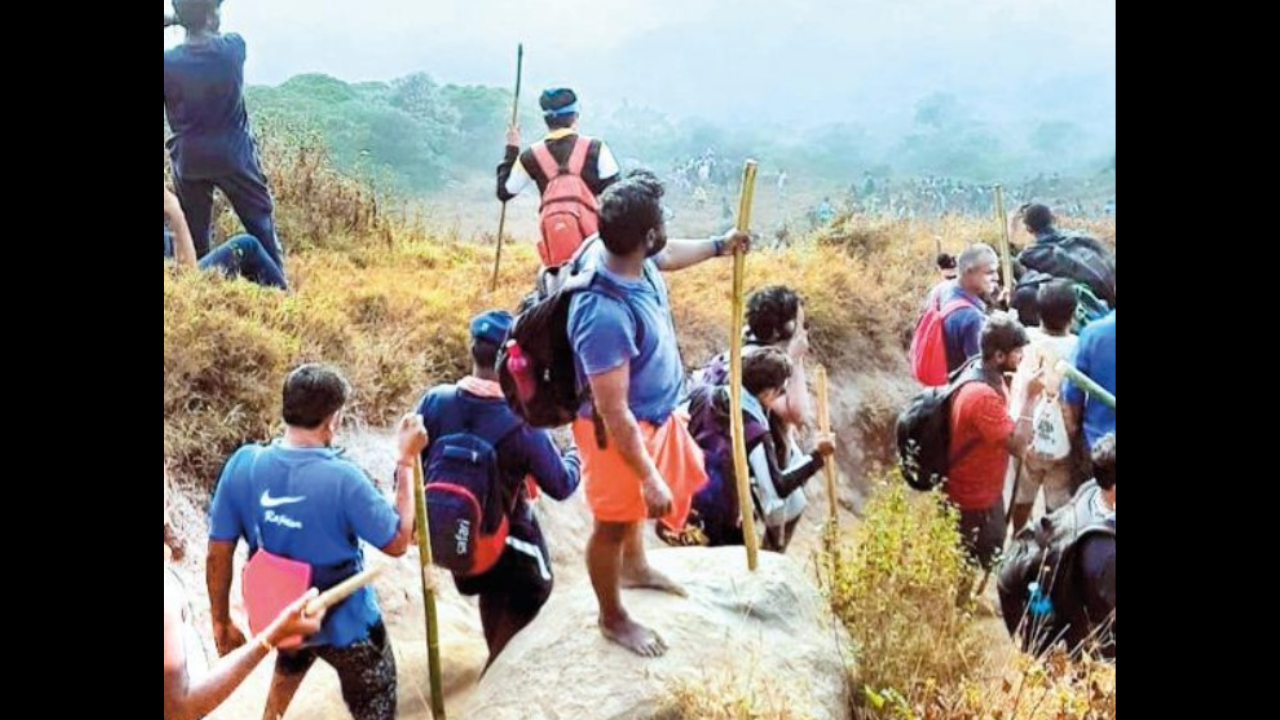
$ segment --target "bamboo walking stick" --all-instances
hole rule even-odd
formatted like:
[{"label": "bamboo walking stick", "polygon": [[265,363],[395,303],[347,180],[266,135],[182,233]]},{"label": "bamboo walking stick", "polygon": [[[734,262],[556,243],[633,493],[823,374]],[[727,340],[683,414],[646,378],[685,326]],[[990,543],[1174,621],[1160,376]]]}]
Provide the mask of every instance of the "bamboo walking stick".
[{"label": "bamboo walking stick", "polygon": [[[744,287],[746,254],[742,248],[735,253],[734,264],[731,333],[731,417],[735,474],[740,504],[744,542],[746,548],[749,571],[756,572],[759,562],[758,540],[755,529],[754,506],[751,493],[743,416],[742,382],[743,372],[743,333],[745,317]],[[738,232],[749,232],[758,162],[750,160],[745,164],[737,223]]]},{"label": "bamboo walking stick", "polygon": [[[497,247],[493,275],[490,288],[490,293],[496,292],[498,287],[503,247],[507,209],[507,202],[503,201],[501,209],[497,240]],[[516,126],[519,120],[519,100],[521,92],[524,50],[521,43],[518,47],[517,77],[512,114],[512,127]]]},{"label": "bamboo walking stick", "polygon": [[419,546],[423,596],[425,611],[432,712],[433,720],[446,720],[440,651],[439,627],[435,593],[430,582],[430,576],[434,562],[430,542],[430,532],[425,495],[424,472],[420,456],[414,462],[414,491],[417,516],[416,525]]}]

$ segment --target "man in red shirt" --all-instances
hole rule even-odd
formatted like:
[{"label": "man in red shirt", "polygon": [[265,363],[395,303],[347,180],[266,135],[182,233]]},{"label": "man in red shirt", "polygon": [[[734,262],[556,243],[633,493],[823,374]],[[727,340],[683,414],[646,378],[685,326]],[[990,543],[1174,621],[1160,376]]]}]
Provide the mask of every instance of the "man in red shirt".
[{"label": "man in red shirt", "polygon": [[[1024,415],[1015,423],[1009,416],[1006,375],[1017,371],[1029,339],[1023,326],[1010,316],[998,312],[987,320],[981,335],[982,367],[972,369],[971,379],[953,397],[951,411],[951,460],[946,491],[949,498],[961,510],[961,531],[966,548],[972,558],[986,568],[991,568],[1003,548],[1006,532],[1005,480],[1010,456],[1021,457],[1029,446],[1033,431],[1031,415]],[[1043,391],[1043,371],[1038,371],[1029,382],[1027,407],[1035,407],[1035,402]]]}]

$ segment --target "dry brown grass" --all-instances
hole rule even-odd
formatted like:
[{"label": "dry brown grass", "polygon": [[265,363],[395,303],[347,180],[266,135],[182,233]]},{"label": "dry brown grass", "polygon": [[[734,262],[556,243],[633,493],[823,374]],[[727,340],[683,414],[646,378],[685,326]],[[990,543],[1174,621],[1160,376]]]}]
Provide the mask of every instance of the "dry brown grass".
[{"label": "dry brown grass", "polygon": [[673,689],[670,697],[654,716],[654,720],[813,720],[810,716],[794,709],[792,701],[796,688],[780,688],[777,683],[740,668],[715,672],[708,672],[700,677],[687,679]]},{"label": "dry brown grass", "polygon": [[[506,256],[498,294],[486,294],[493,248],[437,238],[421,229],[420,220],[386,210],[387,202],[367,182],[336,173],[316,136],[268,132],[259,141],[263,162],[277,200],[277,223],[286,246],[292,294],[283,296],[236,283],[164,273],[164,454],[180,477],[210,483],[226,453],[240,442],[268,437],[276,423],[278,386],[288,368],[302,361],[329,361],[347,370],[356,387],[354,418],[379,425],[407,407],[415,394],[432,382],[453,378],[466,370],[465,327],[471,315],[493,307],[512,308],[531,284],[536,262],[528,245],[516,245]],[[749,261],[748,288],[777,283],[793,286],[808,297],[814,352],[839,377],[871,373],[904,374],[904,354],[923,293],[935,280],[932,264],[936,237],[953,253],[970,240],[994,234],[993,223],[951,219],[940,223],[865,221],[855,216],[789,250],[757,252]],[[724,349],[729,334],[730,263],[714,261],[670,279],[684,360],[695,367]],[[882,444],[900,398],[893,393],[869,392],[856,421],[862,437]],[[233,233],[235,220],[224,210],[220,220],[225,235]],[[1093,230],[1114,237],[1113,226]]]},{"label": "dry brown grass", "polygon": [[[164,271],[164,451],[182,475],[211,481],[223,456],[238,443],[268,436],[275,422],[279,382],[290,366],[307,361],[331,361],[348,372],[357,388],[354,416],[372,424],[386,423],[430,383],[453,378],[466,370],[465,329],[470,316],[493,307],[513,308],[531,283],[537,260],[527,245],[515,246],[506,256],[498,294],[490,298],[486,288],[493,250],[465,243],[436,242],[389,219],[375,238],[353,247],[326,248],[293,253],[287,262],[293,293],[286,297],[243,284]],[[849,373],[904,372],[904,355],[920,298],[931,283],[931,225],[897,224],[867,230],[876,239],[870,260],[828,241],[812,247],[755,253],[749,263],[748,287],[782,283],[799,289],[808,299],[815,355],[834,370]],[[712,262],[670,278],[684,359],[695,367],[725,348],[728,336],[731,276],[728,262]],[[881,438],[893,418],[893,397],[868,402],[859,423],[863,436]],[[301,211],[282,208],[283,223]]]},{"label": "dry brown grass", "polygon": [[346,371],[355,388],[351,417],[370,424],[384,424],[408,408],[415,395],[432,382],[455,378],[467,370],[466,323],[472,314],[490,305],[512,307],[518,294],[513,290],[488,299],[476,279],[489,256],[478,248],[418,244],[393,249],[371,248],[344,253],[318,252],[293,257],[289,266],[294,292],[286,296],[239,282],[226,282],[212,276],[164,270],[164,455],[186,477],[212,484],[224,456],[239,443],[270,437],[278,416],[280,384],[287,370],[301,362],[331,362]]}]

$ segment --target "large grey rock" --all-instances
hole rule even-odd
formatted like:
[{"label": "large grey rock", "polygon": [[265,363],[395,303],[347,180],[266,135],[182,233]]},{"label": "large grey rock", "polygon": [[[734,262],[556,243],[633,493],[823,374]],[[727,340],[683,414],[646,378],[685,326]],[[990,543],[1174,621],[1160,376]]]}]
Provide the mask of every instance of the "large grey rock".
[{"label": "large grey rock", "polygon": [[597,603],[588,583],[560,589],[536,622],[512,643],[472,695],[462,715],[467,720],[650,720],[680,685],[718,684],[716,678],[732,677],[738,682],[754,682],[765,677],[788,697],[793,711],[816,720],[848,720],[847,681],[849,666],[846,635],[831,619],[814,584],[800,565],[782,556],[762,554],[760,571],[753,575],[746,571],[744,551],[739,548],[658,551],[651,554],[654,565],[684,585],[691,595],[687,600],[651,591],[627,591],[624,599],[634,618],[660,631],[672,649],[660,660],[644,660],[604,640],[597,628]]}]

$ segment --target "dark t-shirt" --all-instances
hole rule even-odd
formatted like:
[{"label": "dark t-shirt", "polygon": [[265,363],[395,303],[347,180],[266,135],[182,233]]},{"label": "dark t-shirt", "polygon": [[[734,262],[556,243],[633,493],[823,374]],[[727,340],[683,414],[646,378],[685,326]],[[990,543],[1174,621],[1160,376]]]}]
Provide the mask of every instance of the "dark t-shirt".
[{"label": "dark t-shirt", "polygon": [[164,105],[173,135],[169,147],[176,174],[187,180],[211,179],[230,174],[238,169],[254,165],[256,161],[243,95],[246,44],[238,34],[227,34],[193,44],[189,43],[164,51]]}]

